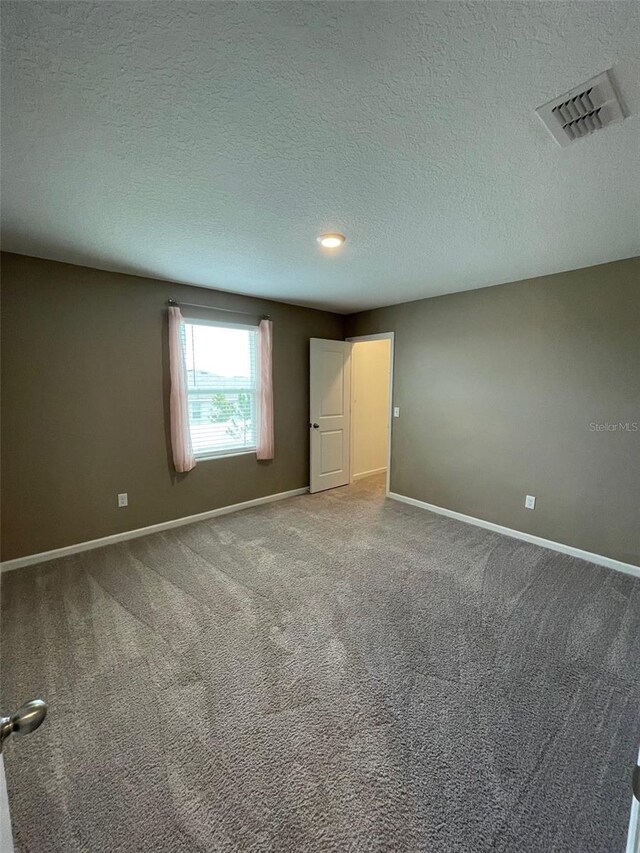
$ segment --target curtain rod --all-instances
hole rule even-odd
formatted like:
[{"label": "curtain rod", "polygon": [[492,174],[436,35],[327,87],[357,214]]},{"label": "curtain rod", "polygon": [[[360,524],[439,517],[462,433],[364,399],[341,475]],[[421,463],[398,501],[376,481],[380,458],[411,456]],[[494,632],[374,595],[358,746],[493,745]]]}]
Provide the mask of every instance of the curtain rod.
[{"label": "curtain rod", "polygon": [[270,320],[270,315],[261,315],[257,312],[250,312],[233,309],[217,307],[201,304],[185,302],[179,302],[173,299],[169,299],[167,305],[177,307],[181,306],[199,308],[204,309],[237,314],[255,317],[261,316],[263,319]]}]

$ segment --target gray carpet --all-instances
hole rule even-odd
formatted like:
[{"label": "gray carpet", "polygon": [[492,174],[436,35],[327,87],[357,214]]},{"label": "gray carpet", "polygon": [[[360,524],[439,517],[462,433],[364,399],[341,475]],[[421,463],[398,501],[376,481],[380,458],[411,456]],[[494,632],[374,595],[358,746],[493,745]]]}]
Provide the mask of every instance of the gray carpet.
[{"label": "gray carpet", "polygon": [[37,734],[10,742],[4,753],[18,851],[169,851],[391,851],[622,852],[630,807],[630,775],[639,739],[640,580],[384,499],[379,478],[319,495],[302,497],[7,574],[2,595],[3,708],[11,708],[35,694],[50,702],[49,718]]}]

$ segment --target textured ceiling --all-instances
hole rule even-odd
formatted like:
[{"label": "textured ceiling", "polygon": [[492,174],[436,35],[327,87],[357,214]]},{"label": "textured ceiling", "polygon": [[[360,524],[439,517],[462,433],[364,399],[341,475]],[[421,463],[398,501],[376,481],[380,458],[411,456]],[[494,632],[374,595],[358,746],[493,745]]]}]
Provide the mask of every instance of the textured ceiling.
[{"label": "textured ceiling", "polygon": [[[504,282],[618,259],[640,253],[640,7],[637,3],[287,2],[3,2],[2,7],[4,52],[2,169],[4,248],[10,251],[347,311]],[[564,150],[557,146],[534,113],[534,108],[612,65],[631,117]],[[328,258],[315,243],[324,230],[342,230],[349,239],[342,251]]]}]

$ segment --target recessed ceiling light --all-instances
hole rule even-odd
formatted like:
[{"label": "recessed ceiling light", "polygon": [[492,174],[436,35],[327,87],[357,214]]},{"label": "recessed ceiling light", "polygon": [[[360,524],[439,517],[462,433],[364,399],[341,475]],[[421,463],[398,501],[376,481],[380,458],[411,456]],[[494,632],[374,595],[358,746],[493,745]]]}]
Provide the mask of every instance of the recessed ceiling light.
[{"label": "recessed ceiling light", "polygon": [[321,246],[328,249],[335,249],[340,247],[346,242],[346,237],[339,233],[326,233],[319,236],[317,239]]}]

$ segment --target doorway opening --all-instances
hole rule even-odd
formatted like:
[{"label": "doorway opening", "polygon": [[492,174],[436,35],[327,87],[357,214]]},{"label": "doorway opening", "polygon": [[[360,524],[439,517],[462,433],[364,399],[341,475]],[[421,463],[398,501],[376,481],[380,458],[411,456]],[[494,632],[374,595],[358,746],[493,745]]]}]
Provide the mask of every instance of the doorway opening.
[{"label": "doorway opening", "polygon": [[390,491],[390,447],[393,389],[393,363],[394,333],[352,337],[344,341],[310,339],[310,489],[312,493],[341,486],[366,477],[386,474],[386,494]]},{"label": "doorway opening", "polygon": [[393,346],[393,332],[374,335],[354,337],[347,339],[351,344],[351,381],[350,482],[372,476],[386,474],[386,492],[389,493],[390,473],[390,449],[392,414]]}]

